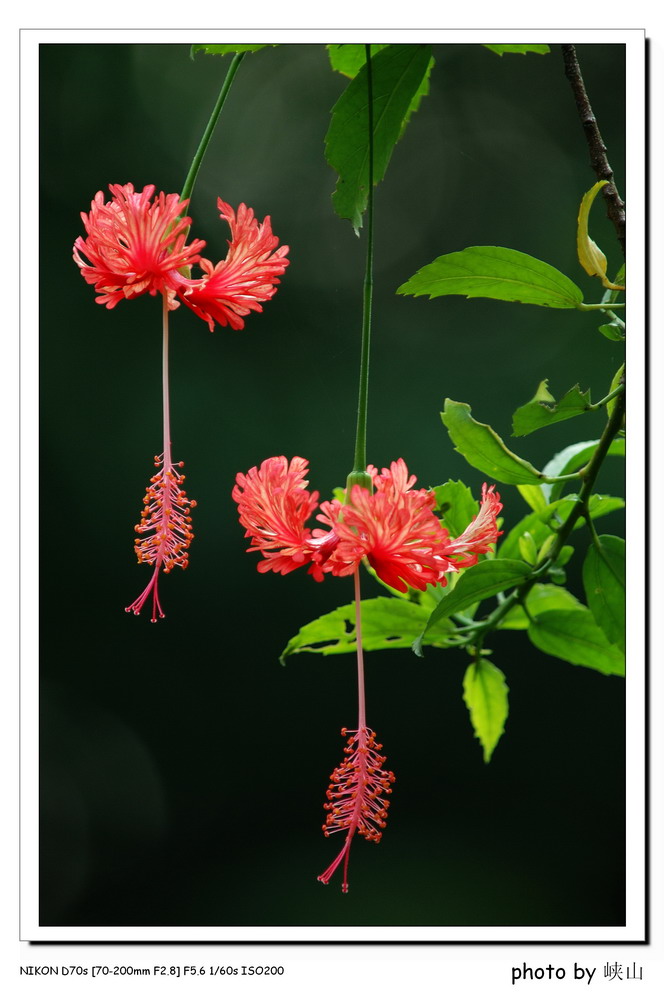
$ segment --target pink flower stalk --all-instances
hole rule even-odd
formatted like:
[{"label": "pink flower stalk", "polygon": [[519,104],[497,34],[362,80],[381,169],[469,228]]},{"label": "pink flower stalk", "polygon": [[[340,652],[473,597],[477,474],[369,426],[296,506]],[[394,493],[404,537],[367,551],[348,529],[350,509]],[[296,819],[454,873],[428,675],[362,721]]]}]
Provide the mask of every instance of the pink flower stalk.
[{"label": "pink flower stalk", "polygon": [[259,551],[264,558],[258,565],[259,572],[274,571],[283,575],[310,563],[309,572],[320,582],[326,572],[336,576],[352,575],[365,557],[382,581],[404,594],[410,588],[424,590],[431,583],[446,584],[445,573],[474,564],[498,537],[496,518],[502,508],[499,495],[484,484],[480,512],[459,538],[453,539],[434,515],[435,495],[431,491],[413,488],[416,478],[410,475],[402,458],[380,473],[371,465],[367,470],[372,477],[375,494],[358,485],[352,486],[349,502],[327,501],[320,504],[317,520],[329,527],[328,531],[307,528],[305,523],[316,508],[319,494],[307,491],[307,461],[296,456],[290,463],[283,455],[266,460],[259,466],[237,475],[232,495],[238,506],[239,518],[251,543],[247,551]]},{"label": "pink flower stalk", "polygon": [[[271,298],[288,263],[288,246],[278,247],[278,238],[272,234],[269,216],[259,225],[252,210],[241,203],[236,216],[231,206],[218,199],[218,208],[232,230],[227,258],[215,265],[200,256],[206,242],[197,238],[186,244],[192,219],[184,215],[188,202],[176,194],[155,193],[155,185],[147,185],[140,193],[130,184],[110,184],[111,201],[105,201],[103,192],[97,192],[88,213],[81,214],[87,236],[75,239],[73,258],[86,282],[95,286],[96,302],[112,309],[122,300],[161,293],[163,301],[163,455],[155,460],[162,470],[150,481],[140,522],[135,547],[139,561],[155,566],[149,585],[126,610],[138,615],[151,595],[153,623],[164,616],[158,593],[159,571],[169,572],[174,566],[187,567],[187,550],[192,538],[190,510],[196,504],[188,500],[181,486],[184,480],[171,456],[168,368],[168,313],[183,302],[213,330],[215,322],[242,330],[246,314],[263,311],[260,303]],[[198,278],[190,277],[192,267],[199,263],[204,275]]]}]

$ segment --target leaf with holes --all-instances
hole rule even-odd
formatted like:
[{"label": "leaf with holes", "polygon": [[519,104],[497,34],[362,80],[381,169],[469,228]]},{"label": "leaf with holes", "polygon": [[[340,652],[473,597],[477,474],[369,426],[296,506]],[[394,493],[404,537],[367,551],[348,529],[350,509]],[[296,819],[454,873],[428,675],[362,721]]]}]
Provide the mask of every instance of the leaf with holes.
[{"label": "leaf with holes", "polygon": [[[367,651],[395,648],[410,648],[415,637],[425,628],[431,610],[402,598],[378,597],[361,601],[363,649]],[[280,658],[282,663],[292,654],[306,652],[326,655],[356,652],[355,607],[352,602],[326,614],[303,626],[288,643]],[[433,646],[445,646],[447,638],[453,631],[453,627],[448,621],[443,621],[429,632],[426,643]]]}]

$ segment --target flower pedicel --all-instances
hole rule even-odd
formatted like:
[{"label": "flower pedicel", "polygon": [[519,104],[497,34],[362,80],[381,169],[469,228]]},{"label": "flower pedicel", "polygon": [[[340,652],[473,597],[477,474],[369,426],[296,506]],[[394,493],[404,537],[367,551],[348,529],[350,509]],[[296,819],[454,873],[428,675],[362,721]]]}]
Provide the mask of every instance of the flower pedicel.
[{"label": "flower pedicel", "polygon": [[[163,351],[163,453],[154,459],[158,470],[148,486],[135,543],[137,559],[154,567],[151,580],[136,600],[125,609],[139,615],[148,598],[152,598],[151,622],[164,617],[158,593],[159,571],[169,572],[175,565],[186,569],[192,533],[190,510],[196,503],[188,499],[183,487],[182,462],[174,463],[171,453],[168,359],[169,313],[183,303],[213,329],[216,323],[237,330],[244,328],[244,318],[252,311],[262,312],[262,303],[272,298],[288,263],[288,246],[279,247],[268,217],[259,225],[252,210],[241,203],[236,214],[230,205],[218,199],[219,216],[230,224],[231,236],[227,257],[215,265],[200,255],[206,243],[199,239],[187,240],[191,219],[183,214],[189,202],[176,194],[155,193],[155,185],[148,185],[139,193],[130,185],[109,184],[111,199],[105,202],[103,191],[96,194],[88,213],[81,213],[87,237],[79,237],[74,244],[74,259],[85,281],[96,288],[96,302],[112,310],[120,301],[146,294],[162,296]],[[189,273],[195,264],[204,272],[202,277],[192,278]]]}]

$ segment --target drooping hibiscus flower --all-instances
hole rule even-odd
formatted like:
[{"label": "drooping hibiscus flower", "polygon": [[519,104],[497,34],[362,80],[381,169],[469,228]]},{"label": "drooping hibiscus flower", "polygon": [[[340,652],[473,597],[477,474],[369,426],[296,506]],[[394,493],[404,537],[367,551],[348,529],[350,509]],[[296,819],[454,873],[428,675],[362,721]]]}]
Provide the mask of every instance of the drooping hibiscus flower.
[{"label": "drooping hibiscus flower", "polygon": [[[453,539],[434,514],[435,494],[428,490],[414,488],[416,481],[401,458],[380,472],[371,466],[367,469],[374,492],[361,485],[352,485],[346,503],[335,500],[318,504],[319,494],[308,490],[308,461],[298,456],[289,461],[283,456],[273,457],[237,476],[233,494],[251,551],[261,552],[258,572],[275,572],[284,575],[305,565],[318,582],[328,573],[337,576],[355,576],[355,631],[358,674],[358,728],[341,732],[348,737],[343,761],[333,772],[327,793],[325,835],[345,832],[344,846],[318,880],[327,884],[338,867],[343,864],[342,891],[347,893],[350,850],[356,833],[373,843],[380,840],[385,826],[394,774],[383,769],[384,757],[374,731],[366,725],[359,566],[365,557],[381,581],[404,594],[410,588],[425,590],[429,584],[446,584],[446,574],[477,563],[479,555],[487,552],[500,533],[495,520],[503,506],[493,486],[483,485],[480,511],[460,536]],[[317,509],[317,520],[328,529],[307,527],[308,521]]]},{"label": "drooping hibiscus flower", "polygon": [[[190,510],[196,503],[188,499],[183,489],[184,475],[179,471],[184,463],[173,461],[171,453],[168,360],[168,315],[183,302],[213,330],[216,323],[238,330],[244,328],[244,318],[252,311],[262,311],[262,304],[275,294],[280,276],[288,265],[288,246],[278,247],[278,238],[273,235],[269,216],[259,225],[252,210],[241,203],[236,214],[230,205],[218,199],[220,217],[229,223],[231,234],[226,258],[215,265],[200,255],[206,241],[194,239],[187,243],[192,218],[184,214],[189,202],[176,194],[155,193],[155,185],[147,185],[140,193],[130,184],[109,184],[110,200],[100,191],[95,196],[88,213],[81,213],[86,235],[75,240],[73,258],[87,283],[93,285],[97,294],[96,302],[112,310],[119,302],[146,294],[162,296],[163,453],[154,460],[159,469],[148,486],[134,547],[139,561],[155,567],[149,583],[127,610],[139,615],[146,601],[151,597],[153,622],[164,616],[158,593],[159,572],[188,565],[188,548],[192,538]],[[199,264],[203,276],[192,277],[192,268]]]}]

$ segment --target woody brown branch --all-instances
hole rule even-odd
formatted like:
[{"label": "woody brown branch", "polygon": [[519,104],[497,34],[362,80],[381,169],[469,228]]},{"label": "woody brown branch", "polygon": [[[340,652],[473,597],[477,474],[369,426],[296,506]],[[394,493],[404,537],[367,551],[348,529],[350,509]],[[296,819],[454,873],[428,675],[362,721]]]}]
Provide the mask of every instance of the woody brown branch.
[{"label": "woody brown branch", "polygon": [[565,74],[571,85],[590,155],[591,165],[598,179],[609,181],[601,191],[607,206],[607,215],[613,224],[624,255],[625,251],[625,207],[615,184],[613,171],[607,157],[607,150],[603,140],[586,91],[574,45],[562,45]]}]

